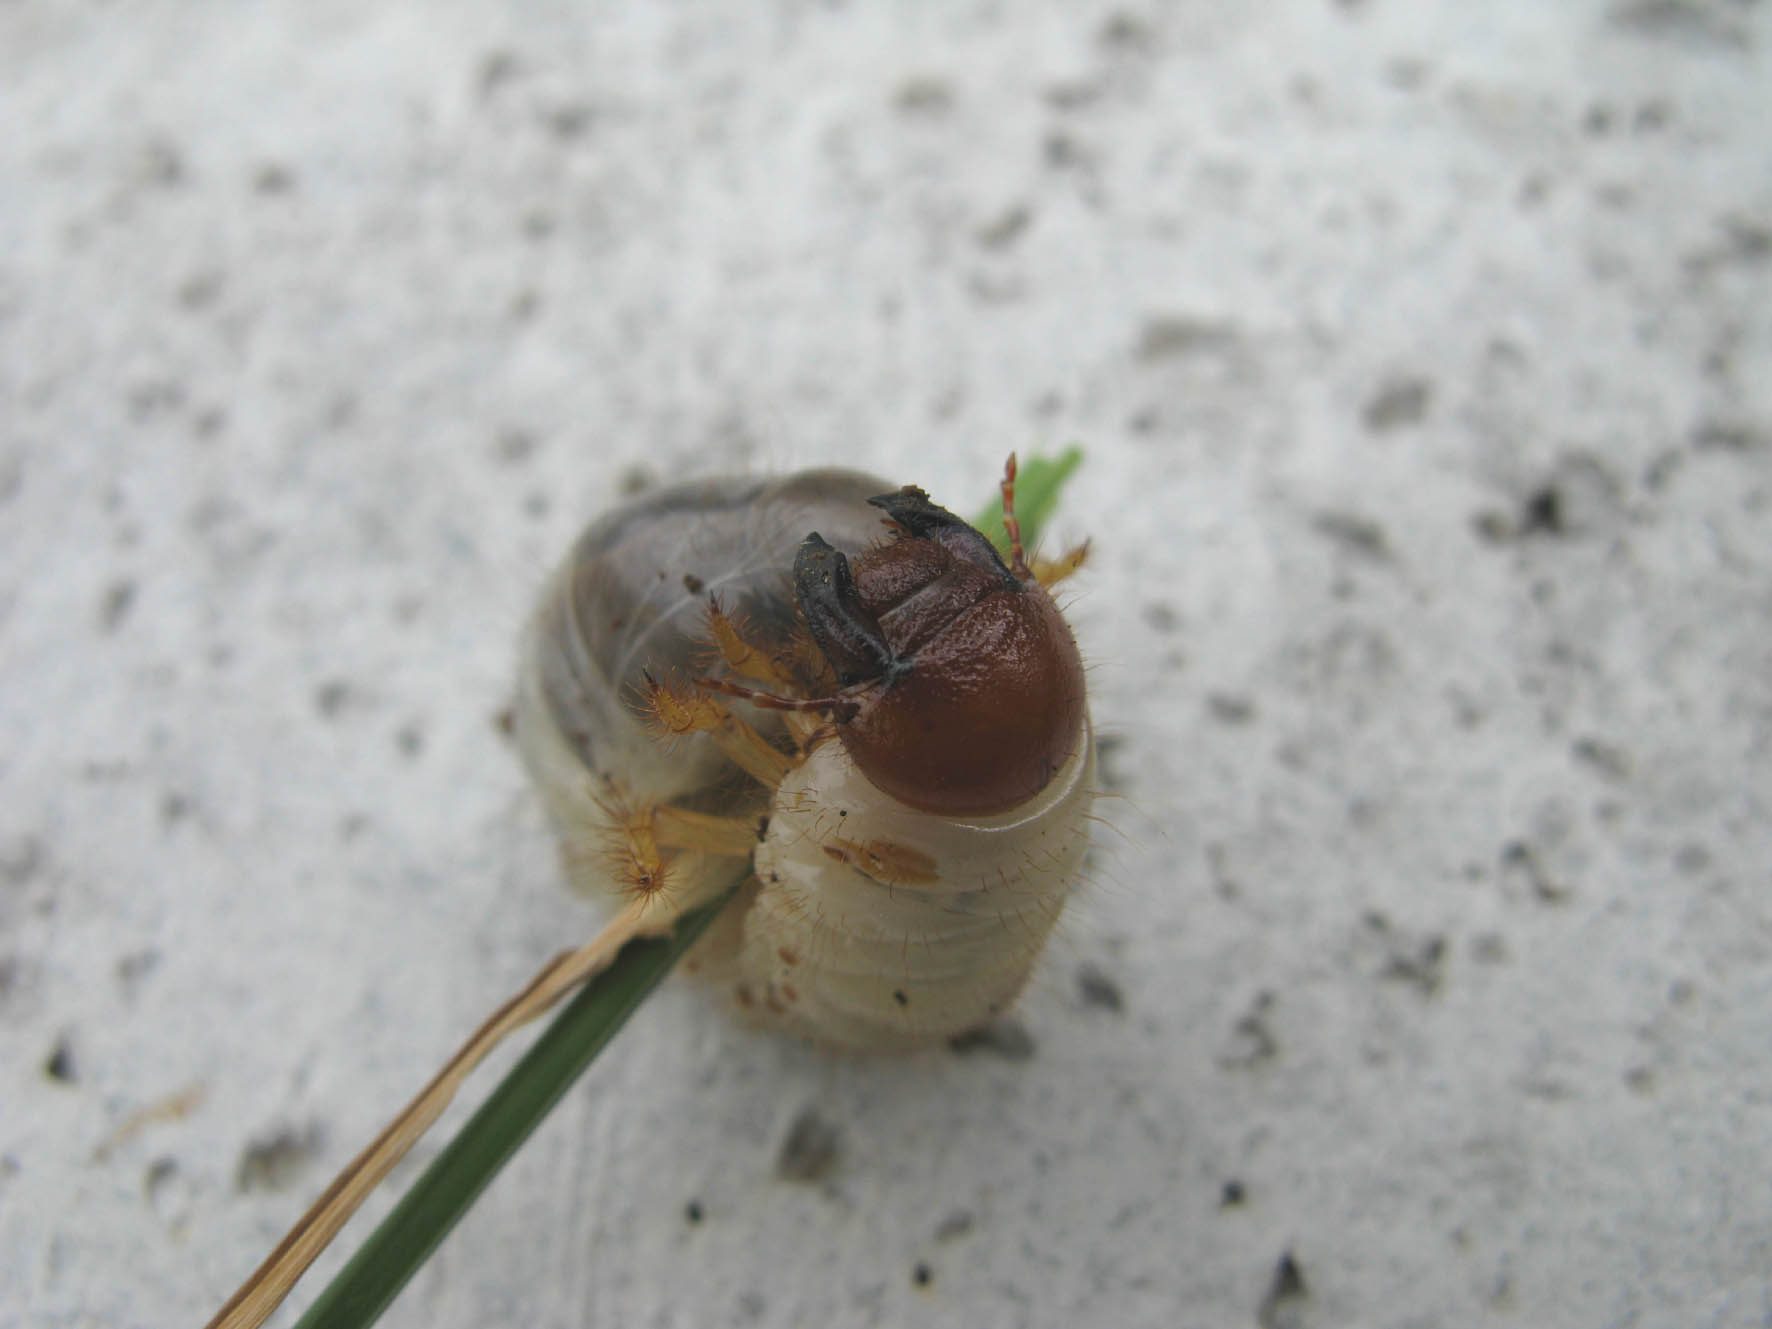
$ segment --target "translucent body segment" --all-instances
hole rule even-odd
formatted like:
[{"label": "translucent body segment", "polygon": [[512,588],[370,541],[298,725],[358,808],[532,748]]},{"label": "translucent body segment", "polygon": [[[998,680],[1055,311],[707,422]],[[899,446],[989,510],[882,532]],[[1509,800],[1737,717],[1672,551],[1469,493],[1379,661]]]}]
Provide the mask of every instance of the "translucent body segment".
[{"label": "translucent body segment", "polygon": [[[640,803],[668,801],[715,784],[726,762],[714,743],[702,735],[661,746],[648,731],[642,702],[648,673],[668,687],[684,686],[720,659],[706,628],[709,595],[759,643],[791,643],[799,625],[787,577],[796,549],[809,530],[817,530],[836,547],[857,554],[886,537],[887,528],[865,499],[889,485],[876,477],[845,471],[818,469],[771,481],[722,479],[669,488],[627,503],[589,526],[544,589],[525,641],[516,716],[520,746],[543,788],[563,775],[547,752],[535,770],[543,732],[550,729],[582,768],[620,780],[629,796]],[[779,721],[748,715],[766,734],[779,728]]]},{"label": "translucent body segment", "polygon": [[[702,811],[753,819],[767,806],[767,792],[741,776],[712,736],[690,726],[681,738],[660,742],[649,706],[647,675],[678,691],[720,658],[706,631],[710,595],[759,642],[781,642],[788,655],[805,650],[787,580],[794,552],[810,525],[844,549],[859,553],[886,535],[886,528],[864,499],[888,486],[875,476],[823,469],[774,480],[723,479],[670,488],[627,503],[589,526],[545,585],[523,639],[513,719],[517,746],[560,834],[567,871],[575,887],[594,894],[622,888],[610,878],[610,852],[626,835],[620,819],[684,800]],[[698,875],[692,859],[680,856],[665,875],[692,891]],[[782,720],[747,707],[745,719],[767,738],[783,730]]]}]

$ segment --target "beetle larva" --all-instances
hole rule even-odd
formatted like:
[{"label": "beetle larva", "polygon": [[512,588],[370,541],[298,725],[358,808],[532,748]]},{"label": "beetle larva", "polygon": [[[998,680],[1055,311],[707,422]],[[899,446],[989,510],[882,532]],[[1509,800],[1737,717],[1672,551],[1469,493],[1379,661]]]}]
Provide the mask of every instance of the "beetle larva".
[{"label": "beetle larva", "polygon": [[1058,917],[1086,848],[1095,756],[1081,664],[1071,631],[1045,589],[1078,566],[1082,550],[1057,564],[1028,566],[1013,508],[1014,457],[1002,484],[1008,564],[984,536],[912,486],[893,491],[865,475],[825,469],[771,481],[718,481],[674,487],[629,504],[590,526],[550,581],[527,631],[513,723],[519,746],[559,828],[574,883],[626,891],[624,910],[588,944],[555,956],[467,1040],[370,1146],[357,1156],[214,1318],[210,1329],[258,1326],[366,1196],[450,1102],[463,1079],[507,1035],[609,963],[629,938],[667,930],[688,911],[733,893],[687,957],[756,1017],[828,1043],[874,1049],[911,1047],[972,1029],[1016,997]]},{"label": "beetle larva", "polygon": [[744,884],[687,963],[723,986],[751,1016],[821,1041],[860,1048],[908,1048],[977,1027],[1013,1002],[1059,916],[1085,850],[1094,786],[1094,748],[1080,660],[1072,634],[1044,587],[1075,565],[1028,566],[1013,515],[1013,458],[1002,487],[1012,558],[919,490],[829,469],[768,481],[713,481],[670,488],[628,503],[590,526],[549,582],[526,637],[516,714],[518,744],[561,832],[569,876],[585,890],[626,892],[635,930],[663,925],[751,866]]}]

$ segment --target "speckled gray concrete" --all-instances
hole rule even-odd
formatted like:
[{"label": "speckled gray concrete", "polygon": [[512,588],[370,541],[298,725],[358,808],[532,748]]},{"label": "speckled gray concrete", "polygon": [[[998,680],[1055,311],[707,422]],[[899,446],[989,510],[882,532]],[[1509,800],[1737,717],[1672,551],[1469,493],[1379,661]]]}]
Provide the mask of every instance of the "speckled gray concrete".
[{"label": "speckled gray concrete", "polygon": [[1071,602],[1111,750],[1100,864],[1019,1012],[1023,1039],[903,1061],[837,1057],[736,1029],[697,991],[672,985],[647,1007],[390,1312],[392,1325],[1767,1325],[1772,1314],[1772,110],[1772,11],[1748,0],[1176,4],[635,6],[11,4],[0,12],[0,1323],[33,1326],[197,1324],[479,1016],[596,918],[560,888],[546,829],[496,725],[528,596],[583,521],[639,481],[840,460],[911,480],[968,510],[989,494],[1004,453],[1082,440],[1090,452],[1055,538],[1092,533],[1098,554]]}]

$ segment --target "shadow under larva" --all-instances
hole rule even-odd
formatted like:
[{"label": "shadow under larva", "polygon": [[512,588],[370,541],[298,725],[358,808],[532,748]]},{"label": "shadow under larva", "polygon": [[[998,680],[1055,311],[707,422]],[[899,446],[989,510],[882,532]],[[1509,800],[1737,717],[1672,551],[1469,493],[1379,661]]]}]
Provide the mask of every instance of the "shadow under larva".
[{"label": "shadow under larva", "polygon": [[1008,560],[980,532],[915,489],[842,470],[812,470],[777,479],[713,480],[659,490],[616,509],[588,527],[547,584],[524,641],[514,729],[523,757],[559,829],[567,873],[578,888],[626,898],[616,934],[660,932],[750,868],[737,895],[685,962],[757,1021],[827,1043],[865,1049],[911,1048],[982,1025],[1015,1000],[1060,913],[1083,858],[1095,788],[1095,752],[1078,647],[1046,588],[1074,570],[1082,556],[1029,565],[1013,512],[1014,459],[1003,482]]}]

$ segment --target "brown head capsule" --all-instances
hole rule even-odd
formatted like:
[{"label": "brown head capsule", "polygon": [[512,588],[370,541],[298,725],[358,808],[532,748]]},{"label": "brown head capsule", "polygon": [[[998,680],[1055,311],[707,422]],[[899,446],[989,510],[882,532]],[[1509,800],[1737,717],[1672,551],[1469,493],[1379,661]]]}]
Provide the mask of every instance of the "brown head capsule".
[{"label": "brown head capsule", "polygon": [[895,537],[851,561],[814,532],[800,544],[793,568],[795,595],[809,630],[843,686],[842,703],[832,708],[842,743],[860,770],[877,788],[913,808],[949,817],[1001,813],[1037,795],[1082,741],[1086,704],[1083,666],[1072,634],[1049,595],[1017,556],[1012,570],[982,533],[930,500],[924,490],[909,486],[867,501],[884,511],[898,529]]}]

